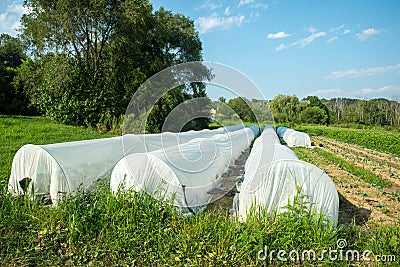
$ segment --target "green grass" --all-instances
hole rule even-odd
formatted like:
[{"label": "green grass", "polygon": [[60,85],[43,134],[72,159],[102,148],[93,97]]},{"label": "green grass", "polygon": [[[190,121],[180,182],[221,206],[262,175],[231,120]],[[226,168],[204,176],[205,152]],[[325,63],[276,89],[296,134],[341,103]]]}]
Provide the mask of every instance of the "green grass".
[{"label": "green grass", "polygon": [[[257,257],[258,252],[266,247],[270,251],[275,250],[298,251],[314,249],[318,253],[325,249],[337,249],[337,239],[346,239],[349,249],[362,251],[369,249],[375,255],[380,254],[400,256],[400,226],[379,226],[366,232],[354,226],[345,226],[334,229],[329,228],[322,219],[311,214],[299,203],[289,208],[289,212],[278,215],[253,216],[245,223],[239,223],[227,214],[208,211],[192,216],[183,216],[168,204],[159,202],[143,194],[113,195],[107,185],[103,185],[95,192],[80,192],[77,196],[68,198],[56,207],[45,206],[39,202],[32,202],[24,196],[13,198],[5,192],[5,186],[13,154],[24,143],[49,143],[103,137],[97,133],[81,128],[58,125],[42,118],[22,117],[0,117],[0,134],[3,138],[0,144],[8,153],[2,155],[1,165],[2,173],[2,185],[0,197],[0,266],[74,266],[78,265],[93,266],[248,266],[263,265],[272,262],[259,261]],[[327,266],[348,264],[343,261],[330,262],[326,254],[324,260],[316,263]],[[291,261],[283,262],[278,260],[275,253],[272,264],[279,265],[294,265]],[[303,262],[302,265],[314,266],[316,262]]]},{"label": "green grass", "polygon": [[334,139],[338,141],[359,145],[368,148],[400,156],[400,132],[396,131],[386,131],[382,128],[370,129],[360,129],[344,128],[329,126],[330,127],[322,126],[299,126],[295,128],[297,130],[312,134],[320,135]]}]

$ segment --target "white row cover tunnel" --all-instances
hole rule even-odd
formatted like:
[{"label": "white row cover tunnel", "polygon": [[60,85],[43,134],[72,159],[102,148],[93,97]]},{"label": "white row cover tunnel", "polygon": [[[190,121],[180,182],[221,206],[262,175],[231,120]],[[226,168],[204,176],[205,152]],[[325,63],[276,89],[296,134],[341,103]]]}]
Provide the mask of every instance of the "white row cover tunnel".
[{"label": "white row cover tunnel", "polygon": [[251,209],[257,210],[261,207],[268,212],[279,211],[285,211],[288,204],[293,204],[296,195],[301,195],[305,197],[307,202],[313,203],[312,209],[319,213],[324,213],[335,226],[337,222],[339,203],[338,194],[334,184],[327,174],[313,165],[299,160],[294,152],[287,147],[279,144],[278,139],[272,127],[266,127],[260,137],[254,142],[253,147],[245,166],[245,171],[243,183],[240,187],[238,215],[240,220],[245,221]]},{"label": "white row cover tunnel", "polygon": [[279,137],[283,139],[288,146],[293,147],[311,147],[311,140],[308,134],[301,132],[285,127],[282,126],[277,128],[277,133]]},{"label": "white row cover tunnel", "polygon": [[134,153],[141,153],[158,150],[164,148],[175,146],[182,143],[188,142],[196,138],[208,138],[220,134],[245,128],[243,124],[233,126],[223,127],[213,130],[190,131],[179,133],[173,133],[167,132],[159,134],[137,135],[126,135],[118,137],[71,142],[45,145],[35,145],[29,144],[24,146],[19,149],[14,157],[8,186],[9,192],[15,195],[23,193],[22,183],[28,179],[30,182],[26,192],[30,193],[33,192],[35,196],[50,195],[53,204],[56,204],[59,198],[66,194],[73,194],[80,188],[86,190],[91,190],[100,178],[110,178],[111,173],[116,163],[126,155]]},{"label": "white row cover tunnel", "polygon": [[119,161],[112,172],[110,184],[111,188],[114,192],[131,190],[137,192],[143,191],[158,199],[165,200],[173,200],[173,204],[178,207],[193,209],[205,206],[210,202],[212,195],[207,192],[219,185],[222,173],[226,172],[229,166],[233,164],[243,151],[249,147],[252,141],[258,133],[258,126],[251,126],[253,127],[243,129],[225,134],[219,134],[209,138],[197,138],[176,147],[171,147],[146,153],[131,154]]}]

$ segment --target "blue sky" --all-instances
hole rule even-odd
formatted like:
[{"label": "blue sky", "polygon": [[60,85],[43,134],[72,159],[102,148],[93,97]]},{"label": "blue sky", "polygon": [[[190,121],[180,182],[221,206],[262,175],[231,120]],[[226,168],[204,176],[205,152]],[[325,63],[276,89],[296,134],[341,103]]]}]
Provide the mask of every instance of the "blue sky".
[{"label": "blue sky", "polygon": [[[271,98],[280,93],[287,94],[294,94],[301,98],[311,95],[327,98],[338,97],[346,97],[366,99],[381,97],[392,99],[400,96],[400,1],[378,0],[325,1],[245,0],[228,1],[220,0],[201,0],[197,1],[179,0],[168,1],[152,0],[155,10],[162,6],[168,10],[191,17],[194,21],[203,45],[203,59],[228,65],[242,72],[255,82],[262,91],[266,98]],[[18,27],[18,20],[24,10],[21,6],[22,1],[5,0],[0,2],[0,32],[15,34],[13,28]],[[208,94],[213,98],[223,95],[225,91],[212,92]]]}]

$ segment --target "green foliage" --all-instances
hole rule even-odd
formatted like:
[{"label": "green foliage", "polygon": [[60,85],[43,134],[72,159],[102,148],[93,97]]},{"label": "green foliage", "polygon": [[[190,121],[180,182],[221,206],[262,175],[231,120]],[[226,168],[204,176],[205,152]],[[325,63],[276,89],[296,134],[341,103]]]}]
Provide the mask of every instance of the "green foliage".
[{"label": "green foliage", "polygon": [[228,102],[228,106],[232,108],[242,121],[249,122],[257,122],[256,116],[255,115],[251,107],[251,105],[247,99],[242,97],[236,97],[238,98],[230,99]]},{"label": "green foliage", "polygon": [[357,129],[334,127],[310,126],[300,126],[295,129],[309,133],[320,135],[334,139],[340,141],[359,145],[364,147],[381,151],[394,154],[395,155],[400,155],[400,133],[392,131],[386,131],[381,128],[373,129]]},{"label": "green foliage", "polygon": [[273,99],[269,103],[275,119],[276,123],[287,123],[291,124],[298,123],[326,124],[329,124],[330,118],[329,111],[327,107],[321,101],[318,97],[314,96],[309,96],[301,101],[294,95],[292,96],[284,95],[280,94]]},{"label": "green foliage", "polygon": [[28,107],[29,100],[25,92],[20,88],[14,88],[13,84],[13,80],[17,74],[18,68],[22,63],[26,57],[24,53],[24,46],[20,40],[7,34],[1,34],[0,37],[0,114],[24,114],[35,113]]},{"label": "green foliage", "polygon": [[[137,0],[124,1],[104,0],[90,0],[77,2],[70,0],[54,1],[30,0],[25,3],[32,11],[22,17],[22,36],[36,55],[34,62],[28,66],[31,75],[22,70],[17,78],[18,84],[31,96],[31,101],[45,115],[63,123],[104,128],[111,128],[110,122],[124,114],[131,98],[141,84],[148,78],[161,70],[174,64],[197,60],[201,60],[201,43],[192,20],[184,16],[161,9],[153,12],[151,4],[147,1]],[[158,124],[148,126],[153,130],[160,129],[160,123],[175,104],[183,101],[188,93],[183,89],[164,97],[156,108],[159,116],[150,121]],[[193,85],[190,92],[191,97],[200,97],[205,95],[204,87]]]},{"label": "green foliage", "polygon": [[312,124],[325,124],[328,120],[328,116],[324,110],[317,106],[310,106],[301,112],[301,117],[300,117],[302,122]]},{"label": "green foliage", "polygon": [[25,48],[23,44],[20,39],[11,36],[7,34],[2,33],[1,35],[0,33],[0,65],[5,66],[3,67],[17,68],[22,62],[26,57],[25,52]]},{"label": "green foliage", "polygon": [[[320,115],[327,118],[315,124],[327,124],[331,123],[331,119],[330,112],[327,106],[316,96],[309,96],[305,98],[301,101],[304,102],[309,103],[309,107],[318,107],[324,111],[325,115],[324,114],[323,116],[321,111],[315,112],[322,114]],[[302,122],[306,122],[306,123],[308,122],[304,121]]]},{"label": "green foliage", "polygon": [[328,100],[323,100],[324,104],[328,107],[332,116],[332,121],[338,124],[348,124],[346,123],[355,124],[353,123],[364,125],[380,125],[382,126],[387,125],[396,126],[400,125],[400,102],[398,98],[395,97],[391,100],[380,98],[376,99],[366,100],[343,98],[335,98]]},{"label": "green foliage", "polygon": [[298,114],[299,100],[295,95],[291,96],[279,94],[279,95],[275,96],[273,100],[271,100],[269,104],[274,117],[275,121],[279,123],[285,123],[294,122],[298,121]]}]

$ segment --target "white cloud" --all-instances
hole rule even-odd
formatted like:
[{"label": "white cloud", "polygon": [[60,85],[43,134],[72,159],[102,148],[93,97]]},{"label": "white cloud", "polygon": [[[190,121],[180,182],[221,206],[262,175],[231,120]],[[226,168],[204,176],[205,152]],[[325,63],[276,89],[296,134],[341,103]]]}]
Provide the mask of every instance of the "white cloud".
[{"label": "white cloud", "polygon": [[330,29],[331,32],[336,31],[338,31],[344,28],[345,26],[345,24],[343,24],[341,25]]},{"label": "white cloud", "polygon": [[310,27],[308,31],[311,33],[310,35],[304,38],[294,42],[288,45],[280,44],[276,49],[276,51],[280,51],[282,50],[290,47],[299,45],[300,46],[303,48],[311,43],[317,39],[326,35],[326,32],[318,32],[316,28]]},{"label": "white cloud", "polygon": [[258,2],[257,3],[251,4],[250,7],[258,9],[263,8],[261,9],[266,9],[268,8],[268,4],[265,4]]},{"label": "white cloud", "polygon": [[357,93],[362,94],[364,95],[365,94],[370,94],[375,91],[373,90],[375,89],[367,88],[363,88],[365,89],[362,89]]},{"label": "white cloud", "polygon": [[312,94],[321,95],[335,94],[339,94],[343,92],[342,91],[341,89],[320,89],[322,90],[318,90],[312,93]]},{"label": "white cloud", "polygon": [[16,4],[15,2],[7,6],[6,11],[7,9],[7,12],[15,13],[20,15],[24,14],[28,12],[28,9],[21,4]]},{"label": "white cloud", "polygon": [[335,78],[349,78],[365,76],[372,76],[393,71],[400,71],[400,64],[395,65],[383,67],[372,68],[362,69],[354,69],[343,71],[337,71],[333,72],[325,77],[326,79]]},{"label": "white cloud", "polygon": [[384,86],[377,89],[378,92],[384,92],[392,90],[399,89],[399,87],[395,87],[395,86],[390,85],[388,86]]},{"label": "white cloud", "polygon": [[206,17],[199,17],[195,22],[199,29],[199,33],[203,34],[208,32],[215,28],[229,29],[233,26],[231,25],[241,26],[241,24],[245,22],[245,16],[243,15],[232,16],[224,17],[220,17],[215,13],[210,16]]},{"label": "white cloud", "polygon": [[280,44],[276,49],[276,51],[280,51],[288,47],[283,44]]},{"label": "white cloud", "polygon": [[333,42],[334,41],[340,39],[336,36],[331,37],[329,40],[328,38],[327,44],[329,44]]},{"label": "white cloud", "polygon": [[381,33],[382,31],[381,29],[369,28],[362,31],[362,32],[355,35],[357,39],[361,40],[359,41],[364,41],[368,39]]},{"label": "white cloud", "polygon": [[20,27],[19,17],[8,13],[9,12],[5,12],[0,14],[0,32],[3,33],[5,33],[14,36],[17,34],[16,29]]},{"label": "white cloud", "polygon": [[294,45],[301,45],[299,46],[304,47],[306,46],[317,39],[318,38],[322,37],[326,35],[326,32],[318,32],[314,29],[310,29],[311,35],[294,43]]},{"label": "white cloud", "polygon": [[227,16],[231,15],[230,14],[230,6],[229,6],[225,9],[224,14]]},{"label": "white cloud", "polygon": [[277,39],[286,38],[292,35],[287,33],[286,33],[283,31],[275,33],[269,33],[267,36],[267,38],[272,39]]},{"label": "white cloud", "polygon": [[391,85],[387,85],[376,89],[370,88],[363,88],[356,93],[364,95],[371,94],[377,95],[380,93],[391,91],[395,91],[400,92],[400,87]]},{"label": "white cloud", "polygon": [[22,5],[23,4],[18,4],[14,2],[6,6],[5,11],[4,13],[0,13],[0,33],[5,33],[13,36],[17,35],[17,29],[21,27],[20,20],[22,15],[30,12],[30,10]]},{"label": "white cloud", "polygon": [[347,29],[343,31],[344,36],[345,35],[350,33],[352,31],[348,29]]},{"label": "white cloud", "polygon": [[4,13],[0,13],[0,33],[5,33],[13,36],[17,35],[17,29],[20,28],[20,20],[21,16],[25,13],[28,13],[28,9],[26,8],[22,5],[15,2],[12,3],[6,6],[5,11]]},{"label": "white cloud", "polygon": [[218,8],[222,7],[222,5],[212,2],[210,0],[206,1],[201,7],[200,5],[200,9],[205,9],[214,10]]},{"label": "white cloud", "polygon": [[240,0],[239,5],[238,3],[238,7],[246,5],[254,2],[254,0]]}]

